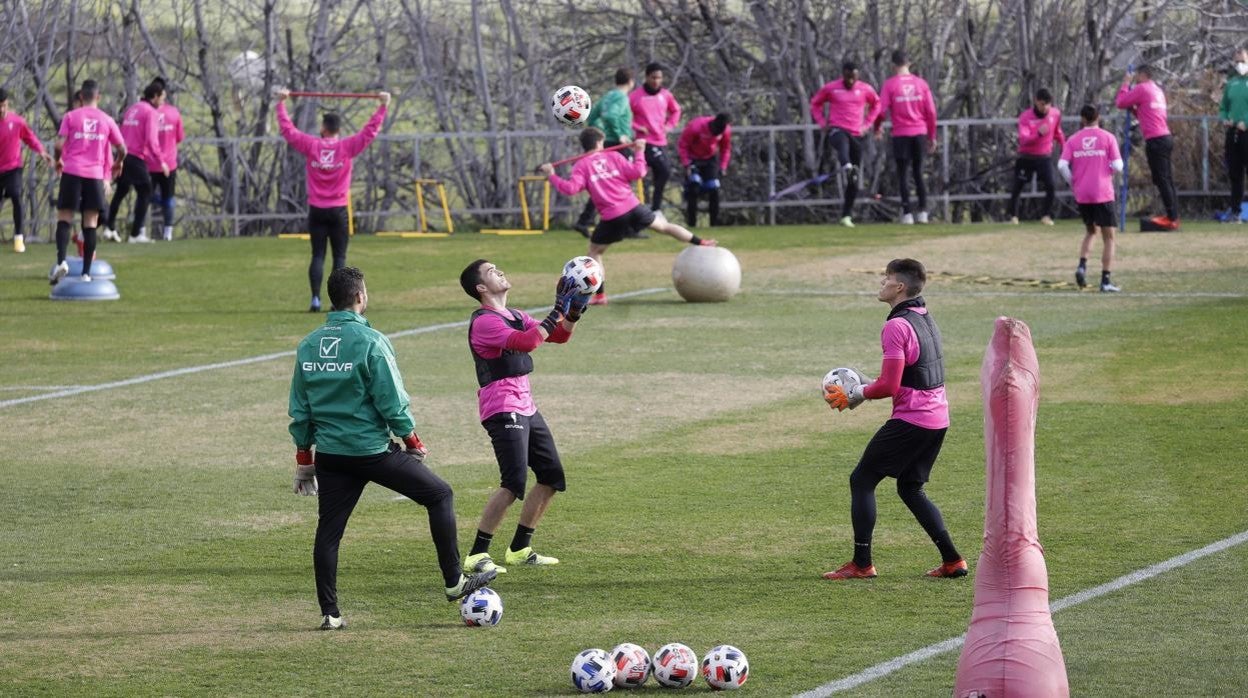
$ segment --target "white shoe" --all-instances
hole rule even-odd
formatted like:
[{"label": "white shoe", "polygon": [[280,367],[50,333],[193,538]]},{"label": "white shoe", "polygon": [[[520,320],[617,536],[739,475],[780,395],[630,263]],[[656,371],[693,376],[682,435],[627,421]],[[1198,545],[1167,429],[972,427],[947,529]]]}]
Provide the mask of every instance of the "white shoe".
[{"label": "white shoe", "polygon": [[163,241],[173,241],[173,228],[168,226],[163,229],[162,233],[162,237]]},{"label": "white shoe", "polygon": [[324,615],[322,623],[319,627],[320,630],[338,630],[346,627],[345,619],[340,616],[336,618],[330,615]]},{"label": "white shoe", "polygon": [[108,227],[102,227],[98,233],[102,241],[121,242],[121,237],[116,231]]},{"label": "white shoe", "polygon": [[145,230],[141,230],[139,234],[130,236],[128,240],[129,243],[151,243],[152,239],[147,235]]},{"label": "white shoe", "polygon": [[1008,222],[1011,225],[1019,225],[1019,218],[1016,216],[1011,216]]},{"label": "white shoe", "polygon": [[1040,224],[1048,226],[1053,226],[1054,222],[1051,217],[1046,215],[1040,219]]},{"label": "white shoe", "polygon": [[49,282],[52,284],[56,284],[69,273],[69,268],[67,262],[63,261],[53,267],[48,276]]},{"label": "white shoe", "polygon": [[913,225],[915,221],[914,216],[909,213],[904,213],[899,222],[903,225]]},{"label": "white shoe", "polygon": [[1100,292],[1105,293],[1117,293],[1121,291],[1121,289],[1111,283],[1106,282],[1100,284]]},{"label": "white shoe", "polygon": [[919,224],[928,224],[929,220],[928,212],[924,211],[920,211],[916,216],[916,222]]},{"label": "white shoe", "polygon": [[851,228],[856,227],[852,220],[851,216],[846,216],[840,219],[840,225]]},{"label": "white shoe", "polygon": [[91,275],[87,274],[82,274],[80,278],[81,281],[84,282],[88,283],[92,281]]},{"label": "white shoe", "polygon": [[25,252],[26,248],[24,242],[24,236],[19,234],[14,235],[13,242],[14,252],[19,254]]}]

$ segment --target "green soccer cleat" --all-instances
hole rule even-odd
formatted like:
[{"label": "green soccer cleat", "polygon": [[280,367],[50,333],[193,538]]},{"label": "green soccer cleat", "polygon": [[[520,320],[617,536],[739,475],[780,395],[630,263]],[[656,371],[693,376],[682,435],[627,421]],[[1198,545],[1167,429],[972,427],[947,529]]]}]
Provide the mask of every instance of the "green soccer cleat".
[{"label": "green soccer cleat", "polygon": [[467,556],[464,560],[462,566],[465,571],[472,573],[478,573],[492,570],[499,574],[508,572],[506,568],[495,564],[488,552]]},{"label": "green soccer cleat", "polygon": [[505,554],[505,562],[509,565],[532,565],[536,566],[553,565],[560,563],[558,558],[540,555],[533,551],[532,547],[527,547],[519,551],[512,551],[509,548]]}]

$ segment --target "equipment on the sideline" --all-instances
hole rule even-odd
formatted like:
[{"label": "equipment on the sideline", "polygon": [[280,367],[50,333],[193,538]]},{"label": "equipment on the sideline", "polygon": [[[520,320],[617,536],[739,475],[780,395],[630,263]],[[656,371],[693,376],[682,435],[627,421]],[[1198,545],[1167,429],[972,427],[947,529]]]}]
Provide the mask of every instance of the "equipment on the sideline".
[{"label": "equipment on the sideline", "polygon": [[672,270],[672,278],[676,291],[687,302],[726,302],[739,292],[741,283],[741,267],[735,256],[723,246],[689,246],[676,256]]},{"label": "equipment on the sideline", "polygon": [[649,677],[651,669],[651,658],[645,649],[635,644],[626,642],[618,645],[611,651],[610,655],[616,669],[614,683],[616,687],[626,689],[637,688],[643,685]]},{"label": "equipment on the sideline", "polygon": [[702,676],[713,689],[720,690],[734,690],[739,688],[747,681],[749,672],[749,663],[744,653],[739,649],[730,645],[721,645],[713,648],[707,653],[703,659],[701,667]]},{"label": "equipment on the sideline", "polygon": [[[480,234],[494,234],[502,236],[523,235],[539,235],[549,230],[552,187],[548,178],[543,175],[525,175],[519,177],[517,181],[517,189],[521,210],[523,228],[517,229],[481,229]],[[541,216],[541,228],[533,228],[528,204],[526,183],[542,183]]]},{"label": "equipment on the sideline", "polygon": [[556,119],[566,125],[575,126],[583,124],[588,118],[591,108],[591,100],[586,91],[576,85],[569,85],[560,88],[553,93],[550,102],[551,110]]},{"label": "equipment on the sideline", "polygon": [[[407,239],[432,238],[445,238],[450,236],[454,231],[453,219],[450,212],[445,185],[440,179],[424,178],[418,178],[414,180],[417,208],[417,231],[387,231],[375,233],[377,237],[391,237]],[[442,232],[431,231],[429,227],[428,215],[425,197],[425,187],[433,186],[437,195],[442,213],[446,231]]]},{"label": "equipment on the sideline", "polygon": [[483,587],[464,597],[460,603],[460,613],[466,625],[470,627],[492,627],[497,625],[501,620],[503,613],[503,604],[501,598],[495,591],[488,587]]},{"label": "equipment on the sideline", "polygon": [[239,90],[255,90],[263,87],[265,75],[265,64],[263,58],[253,51],[247,50],[238,54],[229,61],[227,68],[231,80]]},{"label": "equipment on the sideline", "polygon": [[605,279],[605,270],[596,260],[587,256],[578,256],[568,261],[563,268],[563,276],[571,279],[575,282],[578,292],[583,295],[593,294],[600,289]]},{"label": "equipment on the sideline", "polygon": [[661,647],[654,656],[653,663],[653,673],[656,680],[660,685],[669,688],[684,688],[691,684],[695,677],[698,670],[698,660],[692,649],[682,643],[670,643]]},{"label": "equipment on the sideline", "polygon": [[571,679],[574,686],[580,693],[603,693],[611,690],[616,673],[616,668],[609,655],[602,649],[595,648],[584,650],[578,654],[571,664]]},{"label": "equipment on the sideline", "polygon": [[800,181],[776,192],[769,197],[768,201],[774,201],[787,195],[795,193],[807,187],[823,183],[835,176],[834,174],[819,174],[812,178]]}]

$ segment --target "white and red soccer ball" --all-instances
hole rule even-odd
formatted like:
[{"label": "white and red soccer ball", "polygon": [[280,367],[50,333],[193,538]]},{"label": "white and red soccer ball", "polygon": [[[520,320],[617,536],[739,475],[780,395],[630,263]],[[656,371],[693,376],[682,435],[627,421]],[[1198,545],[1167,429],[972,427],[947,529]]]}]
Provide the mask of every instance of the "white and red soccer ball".
[{"label": "white and red soccer ball", "polygon": [[628,689],[640,687],[646,682],[649,677],[651,669],[651,658],[645,649],[635,644],[626,642],[615,647],[610,654],[616,669],[614,683],[617,688]]},{"label": "white and red soccer ball", "polygon": [[569,85],[560,88],[552,95],[550,105],[554,117],[562,123],[569,126],[577,126],[583,124],[588,118],[591,108],[591,100],[588,94],[580,87],[573,85]]},{"label": "white and red soccer ball", "polygon": [[748,680],[749,668],[748,659],[740,649],[730,645],[720,645],[711,649],[704,657],[701,666],[702,676],[711,687],[716,690],[734,690],[739,688]]},{"label": "white and red soccer ball", "polygon": [[605,274],[602,265],[592,258],[587,256],[578,256],[568,261],[564,266],[563,275],[574,280],[577,286],[578,292],[583,295],[595,293],[600,289],[605,278]]},{"label": "white and red soccer ball", "polygon": [[662,686],[669,688],[685,688],[692,683],[698,672],[698,659],[692,650],[686,645],[679,643],[669,643],[660,648],[655,654],[653,660],[653,674],[657,682]]}]

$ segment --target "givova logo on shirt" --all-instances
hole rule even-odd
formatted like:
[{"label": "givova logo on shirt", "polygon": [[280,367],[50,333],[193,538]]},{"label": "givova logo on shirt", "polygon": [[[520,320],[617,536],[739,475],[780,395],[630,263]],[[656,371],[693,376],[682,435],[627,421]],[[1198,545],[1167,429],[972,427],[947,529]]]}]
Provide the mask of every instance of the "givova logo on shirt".
[{"label": "givova logo on shirt", "polygon": [[341,168],[343,166],[341,162],[336,161],[336,150],[330,149],[322,149],[319,153],[319,160],[312,165],[318,169],[328,170]]},{"label": "givova logo on shirt", "polygon": [[104,139],[105,135],[98,133],[99,119],[84,119],[82,123],[82,132],[74,132],[74,139],[92,141]]},{"label": "givova logo on shirt", "polygon": [[350,372],[353,368],[353,362],[338,362],[334,360],[338,359],[341,337],[321,337],[319,344],[319,357],[323,361],[306,361],[302,363],[302,370],[309,372]]},{"label": "givova logo on shirt", "polygon": [[609,168],[609,161],[605,158],[592,160],[592,166],[594,171],[590,176],[590,181],[595,182],[605,179],[620,177],[619,169]]},{"label": "givova logo on shirt", "polygon": [[1076,150],[1072,153],[1074,158],[1093,157],[1106,157],[1108,152],[1104,149],[1097,149],[1096,146],[1099,139],[1095,136],[1086,136],[1081,138],[1081,144],[1082,150]]}]

